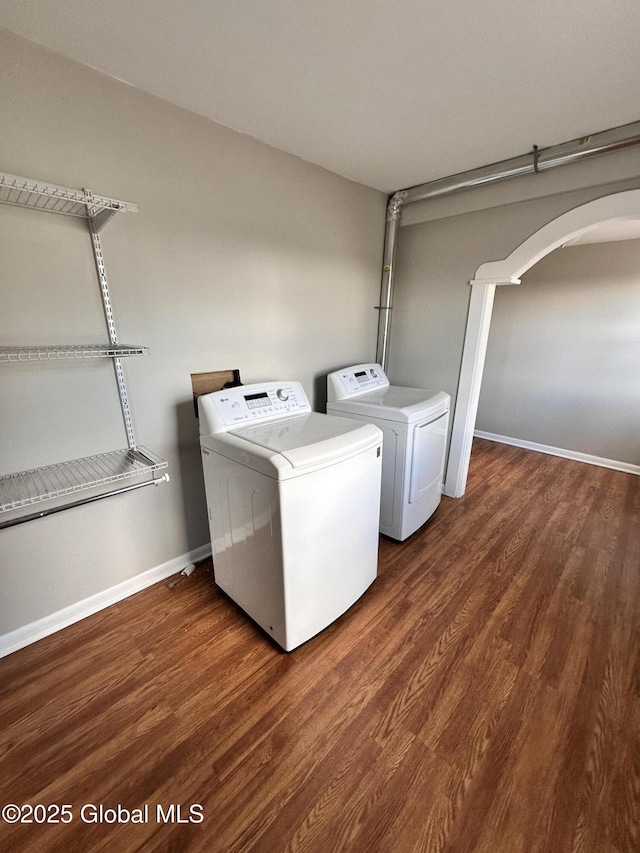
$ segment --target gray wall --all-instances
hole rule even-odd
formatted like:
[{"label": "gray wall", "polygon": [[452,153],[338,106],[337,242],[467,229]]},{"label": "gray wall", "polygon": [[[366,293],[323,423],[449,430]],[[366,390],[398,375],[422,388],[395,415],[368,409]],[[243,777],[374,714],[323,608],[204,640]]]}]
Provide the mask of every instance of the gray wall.
[{"label": "gray wall", "polygon": [[[407,209],[399,235],[393,317],[390,342],[389,376],[393,383],[441,389],[449,392],[455,405],[470,292],[469,282],[481,264],[504,258],[532,234],[556,217],[595,198],[639,186],[638,178],[628,179],[631,174],[640,175],[640,152],[632,149],[625,158],[615,155],[605,156],[588,164],[569,166],[541,176],[548,195],[542,196],[535,178],[506,183],[499,187],[459,194],[434,201],[430,208],[426,203]],[[629,430],[625,426],[616,442],[618,461],[637,457],[637,439],[629,440]],[[620,365],[618,384],[630,389],[637,388],[637,366],[627,362]],[[578,439],[580,426],[575,423],[575,437],[568,438],[566,432],[545,443],[574,449],[577,441],[584,448],[586,443]],[[616,317],[609,311],[604,319],[608,329],[628,319],[627,308],[622,308]],[[617,411],[614,417],[628,424],[633,411],[637,412],[637,401],[630,403],[626,400],[624,413]],[[555,177],[560,188],[572,182],[583,184],[585,188],[553,193]],[[614,260],[610,280],[618,276],[618,261]],[[581,452],[601,455],[595,445]],[[608,169],[608,183],[599,183]],[[613,180],[616,173],[625,177],[623,181]],[[522,199],[514,202],[518,190]],[[467,200],[469,211],[463,211]]]},{"label": "gray wall", "polygon": [[484,431],[636,465],[640,463],[640,240],[568,247],[551,253],[524,275],[520,286],[497,288],[476,428]]},{"label": "gray wall", "polygon": [[[323,407],[323,374],[346,364],[374,358],[385,196],[158,100],[0,31],[0,170],[137,202],[140,213],[116,216],[104,229],[102,240],[120,341],[150,346],[151,356],[125,362],[138,441],[168,459],[171,483],[99,502],[0,532],[1,603],[0,634],[19,628],[205,545],[208,537],[197,428],[191,401],[190,372],[239,368],[245,382],[283,378],[301,380],[318,408]],[[83,342],[106,339],[89,241],[81,222],[1,206],[0,211],[0,340],[5,344]],[[110,363],[2,367],[1,473],[126,446]]]}]

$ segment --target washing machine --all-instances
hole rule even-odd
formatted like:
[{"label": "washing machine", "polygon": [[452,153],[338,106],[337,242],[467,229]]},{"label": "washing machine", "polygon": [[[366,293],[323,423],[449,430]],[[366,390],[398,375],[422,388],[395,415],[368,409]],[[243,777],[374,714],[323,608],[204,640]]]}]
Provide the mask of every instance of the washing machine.
[{"label": "washing machine", "polygon": [[392,385],[379,364],[360,364],[330,373],[327,378],[327,413],[377,425],[383,432],[382,486],[380,520],[380,533],[402,542],[424,524],[436,510],[441,499],[450,403],[447,392]]},{"label": "washing machine", "polygon": [[381,432],[376,426],[314,412],[299,382],[272,382],[241,386],[198,397],[201,448],[216,584],[286,651],[291,651],[320,632],[348,610],[376,579],[379,540],[378,523],[381,482]]}]

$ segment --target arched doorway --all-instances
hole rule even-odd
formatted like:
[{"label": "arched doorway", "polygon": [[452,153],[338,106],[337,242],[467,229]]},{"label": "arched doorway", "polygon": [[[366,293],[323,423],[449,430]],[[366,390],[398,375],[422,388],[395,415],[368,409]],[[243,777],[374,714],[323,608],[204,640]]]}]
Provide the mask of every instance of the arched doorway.
[{"label": "arched doorway", "polygon": [[614,221],[640,220],[640,190],[630,190],[601,198],[580,206],[558,217],[533,234],[504,259],[485,263],[478,267],[474,278],[470,283],[472,288],[467,321],[444,492],[451,497],[461,497],[465,491],[492,312],[496,285],[519,285],[521,276],[545,256],[570,240]]}]

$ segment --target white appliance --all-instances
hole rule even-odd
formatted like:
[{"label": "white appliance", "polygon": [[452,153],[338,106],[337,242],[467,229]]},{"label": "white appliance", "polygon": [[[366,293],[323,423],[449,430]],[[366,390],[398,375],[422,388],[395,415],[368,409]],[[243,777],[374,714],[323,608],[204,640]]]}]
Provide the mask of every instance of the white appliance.
[{"label": "white appliance", "polygon": [[327,413],[377,425],[383,431],[382,493],[381,498],[380,532],[402,542],[430,518],[440,504],[450,404],[450,397],[446,392],[392,385],[379,364],[362,364],[335,371],[327,376]]},{"label": "white appliance", "polygon": [[374,581],[377,574],[379,505],[381,484],[381,431],[374,426],[313,412],[299,382],[272,382],[231,388],[199,397],[200,436],[216,584],[284,649],[289,652],[324,629],[351,607]]}]

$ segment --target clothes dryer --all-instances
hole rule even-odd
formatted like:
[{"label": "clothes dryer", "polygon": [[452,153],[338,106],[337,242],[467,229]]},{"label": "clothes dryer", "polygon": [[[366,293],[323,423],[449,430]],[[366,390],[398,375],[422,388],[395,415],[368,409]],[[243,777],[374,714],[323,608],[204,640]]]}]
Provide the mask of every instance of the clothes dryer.
[{"label": "clothes dryer", "polygon": [[378,426],[383,433],[383,449],[380,533],[402,542],[425,523],[437,509],[441,499],[450,403],[449,395],[442,391],[392,385],[379,364],[360,364],[330,373],[327,378],[327,413],[353,419]]},{"label": "clothes dryer", "polygon": [[289,652],[318,633],[347,611],[375,580],[377,572],[379,503],[381,484],[381,432],[377,427],[343,418],[313,412],[300,382],[274,382],[232,388],[198,397],[200,437],[216,584],[284,649]]}]

